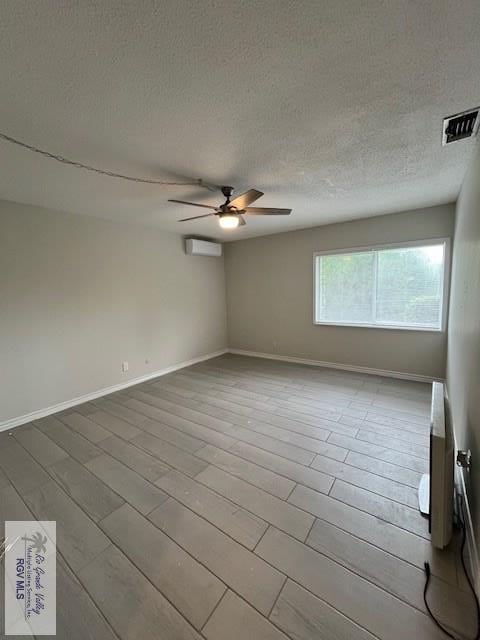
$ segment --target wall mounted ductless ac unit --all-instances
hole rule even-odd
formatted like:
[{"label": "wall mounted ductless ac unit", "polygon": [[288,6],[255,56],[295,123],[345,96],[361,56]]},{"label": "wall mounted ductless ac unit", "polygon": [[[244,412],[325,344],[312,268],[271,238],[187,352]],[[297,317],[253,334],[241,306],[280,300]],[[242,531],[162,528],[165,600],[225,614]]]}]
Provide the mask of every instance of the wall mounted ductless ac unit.
[{"label": "wall mounted ductless ac unit", "polygon": [[222,244],[210,241],[189,238],[185,240],[185,250],[187,255],[199,256],[216,257],[222,257]]}]

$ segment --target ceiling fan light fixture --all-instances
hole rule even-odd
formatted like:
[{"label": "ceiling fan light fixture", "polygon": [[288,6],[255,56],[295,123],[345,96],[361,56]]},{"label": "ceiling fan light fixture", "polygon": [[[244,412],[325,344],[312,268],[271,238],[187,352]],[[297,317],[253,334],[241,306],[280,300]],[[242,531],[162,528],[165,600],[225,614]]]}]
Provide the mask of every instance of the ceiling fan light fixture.
[{"label": "ceiling fan light fixture", "polygon": [[221,228],[226,229],[233,229],[238,227],[240,223],[240,218],[236,215],[226,214],[219,216],[219,224]]},{"label": "ceiling fan light fixture", "polygon": [[251,189],[241,195],[231,199],[233,188],[229,186],[225,186],[221,188],[223,194],[226,198],[225,202],[219,206],[215,206],[175,199],[169,199],[170,202],[209,209],[213,212],[207,214],[180,219],[179,222],[184,222],[216,216],[218,217],[219,226],[223,229],[228,230],[236,229],[237,227],[246,225],[243,215],[289,215],[292,209],[254,207],[249,206],[265,194],[255,189]]}]

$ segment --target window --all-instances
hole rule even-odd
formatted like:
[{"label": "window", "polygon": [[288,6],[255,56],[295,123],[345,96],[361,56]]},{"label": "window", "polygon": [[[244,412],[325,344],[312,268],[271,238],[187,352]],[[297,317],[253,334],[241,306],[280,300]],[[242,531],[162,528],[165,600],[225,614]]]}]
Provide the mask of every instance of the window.
[{"label": "window", "polygon": [[443,239],[414,243],[357,249],[340,252],[318,253],[314,255],[315,291],[315,324],[328,324],[425,330],[443,330],[445,306],[449,241]]}]

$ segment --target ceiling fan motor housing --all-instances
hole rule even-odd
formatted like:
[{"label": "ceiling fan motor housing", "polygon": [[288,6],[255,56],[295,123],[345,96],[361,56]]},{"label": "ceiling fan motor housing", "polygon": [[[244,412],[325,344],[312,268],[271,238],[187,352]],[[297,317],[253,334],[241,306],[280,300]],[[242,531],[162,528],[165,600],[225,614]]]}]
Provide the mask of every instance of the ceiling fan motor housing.
[{"label": "ceiling fan motor housing", "polygon": [[233,193],[234,189],[232,186],[223,186],[222,185],[221,190],[223,194],[227,199],[228,200],[230,199]]}]

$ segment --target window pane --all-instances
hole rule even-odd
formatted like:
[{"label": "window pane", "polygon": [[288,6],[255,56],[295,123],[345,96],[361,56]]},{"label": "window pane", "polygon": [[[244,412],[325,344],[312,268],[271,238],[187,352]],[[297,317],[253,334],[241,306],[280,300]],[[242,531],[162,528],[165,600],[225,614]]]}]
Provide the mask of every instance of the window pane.
[{"label": "window pane", "polygon": [[374,256],[374,252],[359,253],[336,255],[325,255],[318,258],[319,277],[317,281],[319,286],[317,305],[317,320],[322,322],[357,323],[373,323],[373,317]]},{"label": "window pane", "polygon": [[440,328],[441,324],[440,318],[443,289],[444,255],[444,244],[432,246],[378,250],[376,322],[382,324],[401,324],[434,327]]}]

